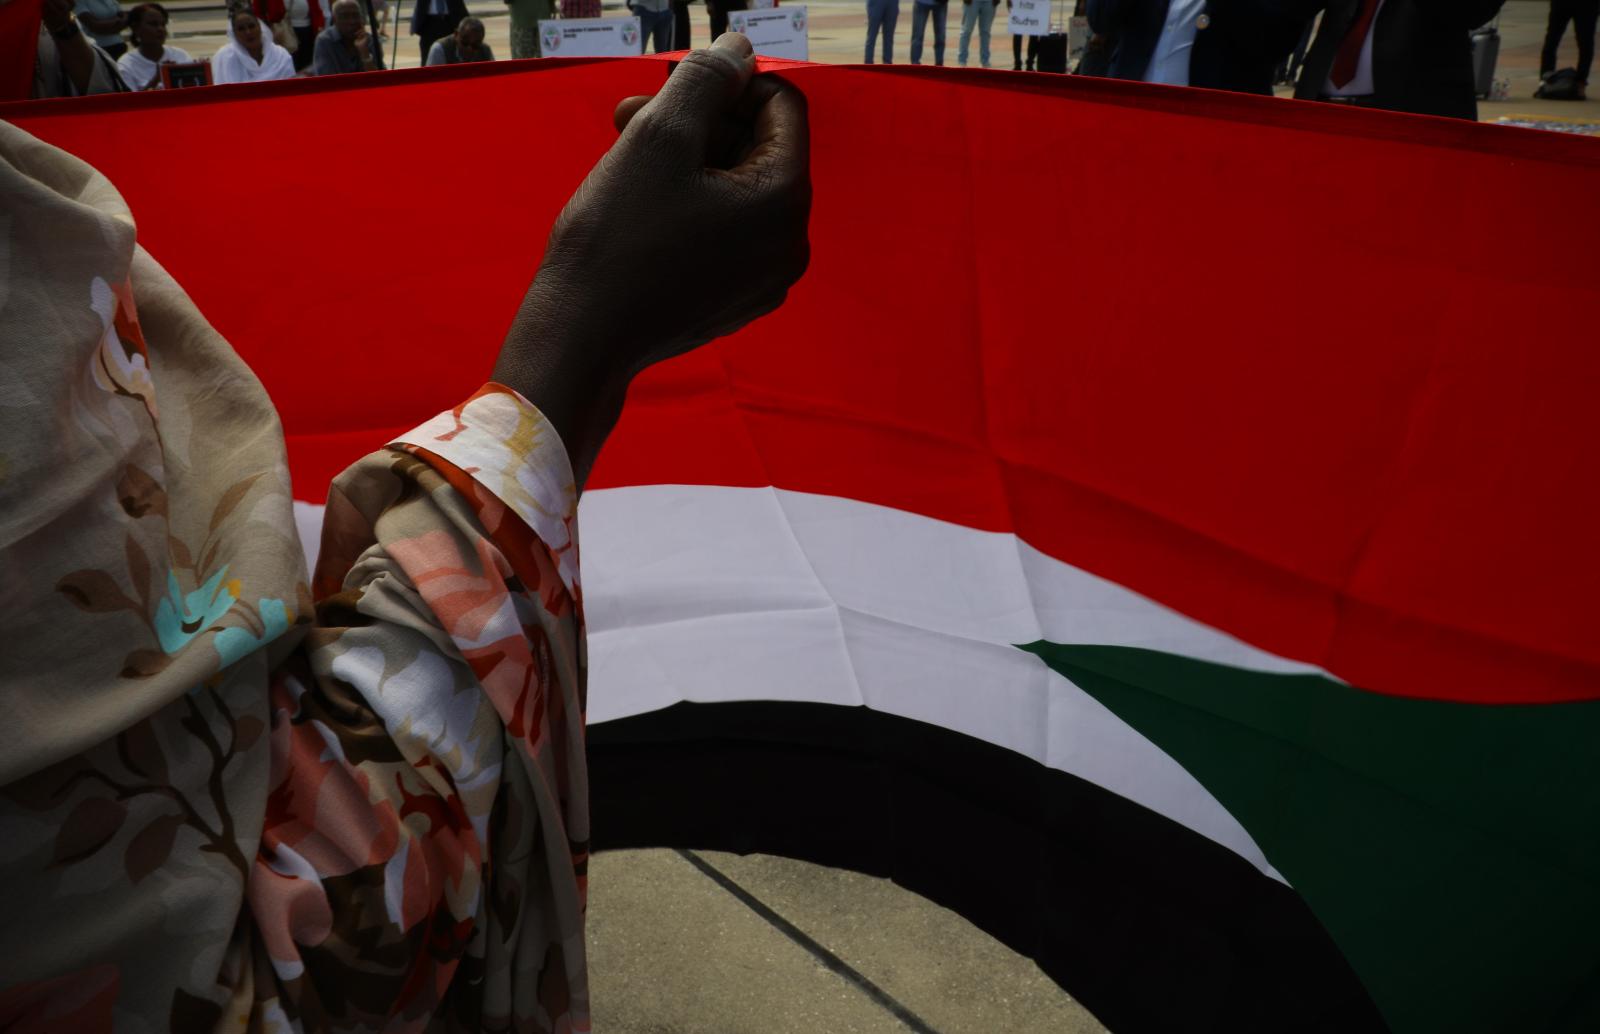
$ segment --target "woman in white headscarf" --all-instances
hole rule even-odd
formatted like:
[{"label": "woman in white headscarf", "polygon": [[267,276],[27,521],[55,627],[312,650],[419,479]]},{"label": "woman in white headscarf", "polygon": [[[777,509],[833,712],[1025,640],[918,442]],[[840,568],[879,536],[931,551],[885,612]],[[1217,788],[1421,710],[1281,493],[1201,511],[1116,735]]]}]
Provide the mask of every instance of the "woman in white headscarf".
[{"label": "woman in white headscarf", "polygon": [[260,21],[250,9],[241,9],[233,12],[230,18],[233,39],[219,51],[212,60],[213,83],[218,84],[254,82],[293,78],[296,74],[292,54],[264,34]]}]

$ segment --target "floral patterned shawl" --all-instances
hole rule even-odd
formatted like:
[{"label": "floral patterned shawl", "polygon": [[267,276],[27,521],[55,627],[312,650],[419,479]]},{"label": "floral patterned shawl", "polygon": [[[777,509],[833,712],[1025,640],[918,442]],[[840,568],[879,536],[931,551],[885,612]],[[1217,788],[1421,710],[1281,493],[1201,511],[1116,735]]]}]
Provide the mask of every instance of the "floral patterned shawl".
[{"label": "floral patterned shawl", "polygon": [[583,930],[588,814],[583,752],[584,664],[572,473],[559,438],[531,404],[496,384],[354,466],[333,484],[318,571],[309,586],[294,526],[281,431],[262,387],[161,268],[137,246],[134,222],[113,186],[85,164],[0,122],[0,683],[0,960],[0,1028],[17,1029],[589,1030]]}]

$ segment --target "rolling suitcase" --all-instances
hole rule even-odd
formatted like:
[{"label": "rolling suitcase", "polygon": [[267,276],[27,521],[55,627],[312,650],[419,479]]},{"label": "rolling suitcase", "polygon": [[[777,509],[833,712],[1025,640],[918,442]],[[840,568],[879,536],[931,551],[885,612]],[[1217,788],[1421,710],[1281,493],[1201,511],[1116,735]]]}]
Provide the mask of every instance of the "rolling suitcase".
[{"label": "rolling suitcase", "polygon": [[1037,71],[1063,74],[1067,72],[1068,37],[1066,33],[1054,32],[1038,37],[1038,48],[1035,65]]},{"label": "rolling suitcase", "polygon": [[1493,90],[1495,73],[1500,45],[1500,37],[1497,26],[1498,17],[1487,25],[1474,31],[1471,38],[1472,42],[1476,96],[1481,99],[1490,97]]},{"label": "rolling suitcase", "polygon": [[[1068,21],[1063,0],[1055,0],[1051,5],[1050,32],[1039,36],[1034,66],[1038,72],[1065,74],[1069,71],[1069,42]],[[1082,6],[1081,0],[1077,6]]]}]

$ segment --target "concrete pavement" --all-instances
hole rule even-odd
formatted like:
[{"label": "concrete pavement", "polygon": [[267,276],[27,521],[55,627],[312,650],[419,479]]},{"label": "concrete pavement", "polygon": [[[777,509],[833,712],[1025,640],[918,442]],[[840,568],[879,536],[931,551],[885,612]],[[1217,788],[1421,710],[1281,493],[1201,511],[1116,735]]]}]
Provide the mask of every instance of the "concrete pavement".
[{"label": "concrete pavement", "polygon": [[1025,1034],[1098,1034],[1106,1029],[1034,965],[958,917],[885,880],[775,857],[655,850],[605,853],[593,858],[590,871],[589,943],[595,1031],[600,1034],[880,1034],[1013,1031]]}]

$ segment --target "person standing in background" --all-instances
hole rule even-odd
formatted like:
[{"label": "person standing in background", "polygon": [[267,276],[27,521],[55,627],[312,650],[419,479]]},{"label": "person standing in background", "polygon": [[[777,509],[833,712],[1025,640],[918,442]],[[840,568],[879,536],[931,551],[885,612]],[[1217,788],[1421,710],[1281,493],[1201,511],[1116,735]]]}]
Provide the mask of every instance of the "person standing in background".
[{"label": "person standing in background", "polygon": [[1110,77],[1180,86],[1188,86],[1270,95],[1279,64],[1287,57],[1308,22],[1324,0],[1262,0],[1246,5],[1210,0],[1088,0],[1087,11],[1091,31],[1117,40],[1108,71]]},{"label": "person standing in background", "polygon": [[948,0],[914,0],[911,39],[911,64],[920,65],[926,24],[931,20],[933,25],[934,65],[942,66],[944,62],[948,8]]},{"label": "person standing in background", "polygon": [[983,68],[991,67],[990,49],[992,24],[995,16],[995,5],[993,0],[963,0],[964,6],[961,35],[959,44],[958,63],[964,68],[968,64],[970,41],[974,26],[978,26],[980,49],[980,63]]},{"label": "person standing in background", "polygon": [[1541,80],[1547,79],[1556,68],[1560,44],[1568,21],[1572,23],[1578,51],[1577,75],[1579,83],[1576,99],[1583,99],[1594,56],[1597,22],[1600,18],[1600,0],[1551,0],[1546,36],[1541,54],[1540,73]]},{"label": "person standing in background", "polygon": [[672,50],[688,50],[691,46],[691,26],[689,10],[689,0],[671,0],[671,8],[673,15],[673,25]]},{"label": "person standing in background", "polygon": [[251,0],[250,8],[259,20],[268,27],[287,21],[296,41],[296,46],[291,55],[295,71],[300,72],[312,63],[316,37],[325,26],[325,16],[321,0]]},{"label": "person standing in background", "polygon": [[[1023,63],[1023,35],[1013,33],[1012,38],[1013,62],[1013,70],[1035,71],[1040,36],[1032,34],[1027,34],[1026,66],[1025,70]],[[1007,0],[1008,11],[1011,6],[1010,0]]]},{"label": "person standing in background", "polygon": [[121,10],[117,0],[77,0],[74,10],[78,21],[84,31],[97,46],[113,59],[119,59],[127,52],[128,47],[121,33],[130,26],[129,16]]},{"label": "person standing in background", "polygon": [[1476,82],[1470,33],[1497,15],[1504,0],[1337,0],[1327,5],[1295,91],[1297,98],[1447,117],[1476,120]]},{"label": "person standing in background", "polygon": [[[1027,40],[1026,71],[1033,71],[1037,60],[1040,36],[1029,33]],[[1023,35],[1012,33],[1013,70],[1024,70],[1023,59]],[[1078,0],[1073,15],[1080,15],[1085,13],[1083,0]],[[1012,8],[1012,0],[1006,0],[1008,13]]]},{"label": "person standing in background", "polygon": [[286,15],[298,44],[292,55],[295,72],[302,71],[311,65],[316,37],[326,23],[321,0],[287,0]]},{"label": "person standing in background", "polygon": [[738,10],[746,10],[748,0],[705,0],[710,20],[710,34],[713,42],[727,31],[728,19],[728,12]]},{"label": "person standing in background", "polygon": [[641,35],[641,53],[649,46],[653,46],[655,53],[663,53],[672,50],[673,16],[669,0],[628,0],[627,9],[640,19]]},{"label": "person standing in background", "polygon": [[882,52],[883,64],[893,64],[893,39],[899,11],[899,0],[867,0],[867,18],[868,22],[865,52],[865,63],[870,64],[874,63],[875,44],[881,30],[883,35]]},{"label": "person standing in background", "polygon": [[554,17],[554,6],[552,0],[505,0],[510,12],[510,51],[512,59],[535,58],[540,56],[538,26],[539,20],[547,20]]},{"label": "person standing in background", "polygon": [[434,42],[454,33],[461,20],[470,13],[462,0],[415,0],[410,26],[410,34],[419,37],[419,58],[425,63]]}]

